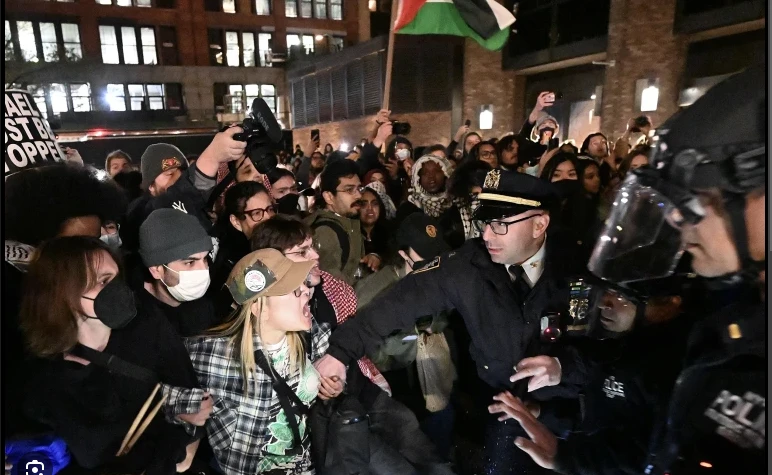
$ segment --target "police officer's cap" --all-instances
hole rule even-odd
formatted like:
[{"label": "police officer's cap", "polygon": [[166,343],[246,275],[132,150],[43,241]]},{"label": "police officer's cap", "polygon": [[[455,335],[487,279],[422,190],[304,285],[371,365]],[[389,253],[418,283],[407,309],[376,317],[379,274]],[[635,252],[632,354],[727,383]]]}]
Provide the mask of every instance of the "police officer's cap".
[{"label": "police officer's cap", "polygon": [[530,210],[550,210],[558,201],[558,193],[551,183],[527,174],[510,171],[504,171],[496,169],[488,172],[485,178],[481,192],[478,196],[480,204],[474,214],[472,219],[485,221],[518,215]]}]

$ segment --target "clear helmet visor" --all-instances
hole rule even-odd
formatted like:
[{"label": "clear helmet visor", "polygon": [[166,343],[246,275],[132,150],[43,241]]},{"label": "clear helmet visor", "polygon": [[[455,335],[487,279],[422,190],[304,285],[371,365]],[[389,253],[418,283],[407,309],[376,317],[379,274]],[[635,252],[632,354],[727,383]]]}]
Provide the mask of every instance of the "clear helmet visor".
[{"label": "clear helmet visor", "polygon": [[592,253],[588,266],[589,270],[598,277],[617,283],[625,283],[671,276],[683,253],[682,237],[680,228],[684,221],[683,214],[670,198],[653,187],[643,183],[636,174],[630,174],[621,185],[613,202],[610,215]]}]

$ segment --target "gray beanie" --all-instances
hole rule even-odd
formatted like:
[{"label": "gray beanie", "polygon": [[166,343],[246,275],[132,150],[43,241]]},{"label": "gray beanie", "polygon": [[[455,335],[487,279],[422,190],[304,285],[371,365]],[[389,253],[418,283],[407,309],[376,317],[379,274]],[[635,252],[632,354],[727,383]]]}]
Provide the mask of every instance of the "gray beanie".
[{"label": "gray beanie", "polygon": [[175,145],[164,143],[149,145],[141,157],[141,166],[142,180],[141,187],[143,191],[146,191],[159,175],[168,170],[174,168],[187,169],[188,162],[184,155]]},{"label": "gray beanie", "polygon": [[150,267],[160,265],[164,265],[177,260],[185,259],[194,254],[211,251],[213,244],[211,238],[204,229],[197,218],[184,212],[169,208],[162,208],[152,212],[140,227],[139,238],[139,252],[146,266]]}]

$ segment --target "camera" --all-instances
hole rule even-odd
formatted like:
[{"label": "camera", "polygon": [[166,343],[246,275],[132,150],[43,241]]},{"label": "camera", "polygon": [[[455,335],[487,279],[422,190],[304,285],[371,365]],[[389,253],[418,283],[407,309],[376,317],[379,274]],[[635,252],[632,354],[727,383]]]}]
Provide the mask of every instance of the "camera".
[{"label": "camera", "polygon": [[[275,152],[276,146],[282,141],[282,130],[271,110],[262,98],[255,98],[252,103],[249,116],[239,125],[244,131],[234,135],[233,139],[247,142],[246,153],[259,173],[264,174],[277,166],[278,160]],[[233,172],[233,161],[229,165]]]},{"label": "camera", "polygon": [[411,130],[411,126],[409,122],[392,121],[392,133],[395,135],[405,135],[409,134]]}]

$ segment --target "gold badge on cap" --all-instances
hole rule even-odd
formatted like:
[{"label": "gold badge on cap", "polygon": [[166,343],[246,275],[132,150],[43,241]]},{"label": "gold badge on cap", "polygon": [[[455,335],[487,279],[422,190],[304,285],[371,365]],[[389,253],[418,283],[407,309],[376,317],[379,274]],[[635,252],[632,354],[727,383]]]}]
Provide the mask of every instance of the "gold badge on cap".
[{"label": "gold badge on cap", "polygon": [[501,172],[495,168],[487,173],[484,181],[483,188],[488,189],[497,189],[499,185]]},{"label": "gold badge on cap", "polygon": [[426,228],[426,232],[429,237],[434,238],[435,238],[437,234],[435,226],[431,225],[427,225]]}]

